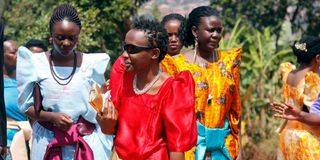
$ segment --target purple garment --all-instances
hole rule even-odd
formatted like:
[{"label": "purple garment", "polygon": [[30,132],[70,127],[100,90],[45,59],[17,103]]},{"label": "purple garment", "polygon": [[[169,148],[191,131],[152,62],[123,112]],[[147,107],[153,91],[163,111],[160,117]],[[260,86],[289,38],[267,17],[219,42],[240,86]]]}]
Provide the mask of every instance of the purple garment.
[{"label": "purple garment", "polygon": [[318,98],[312,105],[310,109],[310,113],[314,113],[315,114],[320,115],[320,95],[319,93]]}]

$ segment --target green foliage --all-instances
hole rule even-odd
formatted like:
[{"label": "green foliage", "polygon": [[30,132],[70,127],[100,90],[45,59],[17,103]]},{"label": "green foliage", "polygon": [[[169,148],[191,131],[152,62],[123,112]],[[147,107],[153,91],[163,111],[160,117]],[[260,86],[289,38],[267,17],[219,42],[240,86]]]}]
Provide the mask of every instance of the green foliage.
[{"label": "green foliage", "polygon": [[76,7],[82,22],[83,27],[82,28],[80,38],[79,50],[86,52],[108,52],[113,59],[119,55],[121,46],[125,33],[129,30],[131,23],[133,17],[137,15],[137,9],[147,0],[125,0],[107,1],[99,0],[95,1],[83,0],[76,1],[72,0],[59,0],[55,1],[45,0],[12,0],[9,4],[8,9],[5,13],[5,17],[7,21],[7,26],[5,34],[15,38],[20,44],[24,44],[29,38],[35,38],[43,40],[47,42],[50,36],[49,33],[49,20],[53,10],[57,5],[65,3],[71,4]]}]

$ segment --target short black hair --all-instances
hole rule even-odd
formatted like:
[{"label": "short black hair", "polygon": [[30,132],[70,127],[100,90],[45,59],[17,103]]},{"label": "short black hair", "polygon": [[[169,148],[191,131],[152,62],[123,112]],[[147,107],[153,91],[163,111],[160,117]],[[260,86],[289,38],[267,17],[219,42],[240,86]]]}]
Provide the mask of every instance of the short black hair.
[{"label": "short black hair", "polygon": [[47,45],[42,41],[37,39],[30,39],[25,45],[26,48],[30,49],[32,47],[36,47],[40,48],[44,51],[47,51],[48,49]]},{"label": "short black hair", "polygon": [[54,9],[54,10],[50,20],[50,33],[52,33],[52,30],[55,23],[61,21],[66,20],[70,22],[74,22],[81,30],[81,21],[75,8],[72,6],[68,4],[63,4],[58,6]]},{"label": "short black hair", "polygon": [[320,54],[320,39],[317,37],[306,35],[298,41],[295,41],[291,47],[295,56],[297,57],[297,62],[301,64],[301,63],[308,64],[312,61],[312,59],[316,57],[316,55]]},{"label": "short black hair", "polygon": [[218,11],[209,6],[201,6],[192,10],[188,17],[186,24],[186,26],[183,34],[184,36],[183,40],[183,44],[187,47],[191,45],[193,45],[196,43],[194,42],[195,38],[194,35],[192,33],[192,26],[199,27],[200,21],[201,21],[201,17],[207,17],[214,16],[219,18],[220,20],[221,18],[218,12]]},{"label": "short black hair", "polygon": [[160,51],[159,62],[164,58],[167,52],[168,39],[168,35],[166,31],[160,23],[154,20],[150,20],[141,18],[139,18],[135,20],[133,24],[132,29],[142,30],[147,33],[147,38],[149,42],[149,47],[155,48],[159,48]]}]

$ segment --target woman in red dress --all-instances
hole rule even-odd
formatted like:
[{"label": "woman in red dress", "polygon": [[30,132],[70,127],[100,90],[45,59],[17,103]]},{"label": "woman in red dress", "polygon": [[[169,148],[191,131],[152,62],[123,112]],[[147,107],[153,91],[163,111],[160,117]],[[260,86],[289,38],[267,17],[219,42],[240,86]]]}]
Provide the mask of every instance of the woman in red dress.
[{"label": "woman in red dress", "polygon": [[194,82],[191,74],[187,71],[182,72],[174,78],[161,71],[159,64],[167,52],[168,36],[163,27],[158,23],[153,21],[140,19],[135,22],[131,30],[126,34],[123,53],[117,60],[113,66],[110,79],[111,99],[112,102],[107,102],[107,108],[97,118],[100,123],[103,132],[107,134],[115,134],[116,136],[114,145],[119,157],[124,160],[129,159],[149,160],[154,159],[169,160],[167,159],[183,160],[184,156],[183,152],[187,151],[196,145],[197,134],[196,123],[196,119],[194,111]]}]

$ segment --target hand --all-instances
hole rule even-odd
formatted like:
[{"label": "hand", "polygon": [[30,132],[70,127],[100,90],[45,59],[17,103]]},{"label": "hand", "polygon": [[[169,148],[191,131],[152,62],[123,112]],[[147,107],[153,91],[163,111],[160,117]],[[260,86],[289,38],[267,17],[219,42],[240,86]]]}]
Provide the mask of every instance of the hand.
[{"label": "hand", "polygon": [[6,146],[0,146],[0,154],[4,160],[5,158],[6,160],[7,148]]},{"label": "hand", "polygon": [[73,123],[73,121],[70,116],[67,115],[63,113],[57,112],[51,112],[50,116],[51,114],[50,120],[53,124],[56,127],[62,131],[68,131],[71,127]]},{"label": "hand", "polygon": [[109,86],[110,88],[110,80],[108,80],[103,84],[101,85],[101,89],[102,93],[105,93],[110,90]]},{"label": "hand", "polygon": [[291,106],[287,104],[279,103],[270,103],[271,107],[272,105],[272,109],[275,113],[274,116],[276,117],[285,119],[290,120],[297,120],[301,118],[301,111],[298,109]]},{"label": "hand", "polygon": [[115,129],[117,124],[118,116],[118,112],[116,108],[115,108],[113,104],[110,100],[106,100],[104,104],[105,107],[104,108],[102,112],[98,112],[96,118],[98,122],[101,127],[102,132],[106,134],[114,134],[116,129]]}]

